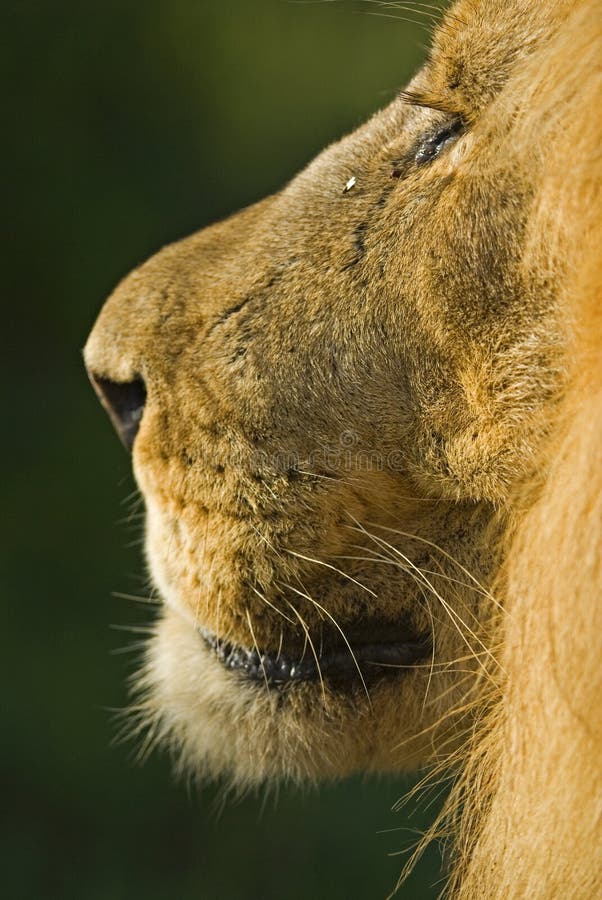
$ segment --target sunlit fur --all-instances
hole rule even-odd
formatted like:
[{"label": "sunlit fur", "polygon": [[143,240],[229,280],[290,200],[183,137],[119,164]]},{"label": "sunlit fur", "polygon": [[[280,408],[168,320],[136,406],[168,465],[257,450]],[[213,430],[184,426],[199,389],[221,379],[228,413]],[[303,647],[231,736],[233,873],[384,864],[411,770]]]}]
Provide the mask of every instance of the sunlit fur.
[{"label": "sunlit fur", "polygon": [[563,258],[561,305],[571,326],[566,384],[549,439],[542,445],[534,475],[518,487],[514,502],[521,514],[497,588],[506,610],[495,631],[500,663],[497,688],[487,699],[488,712],[465,752],[464,770],[446,811],[457,835],[457,860],[449,892],[462,899],[524,897],[542,900],[563,897],[585,900],[602,895],[602,264],[602,116],[602,2],[574,3],[574,11],[539,62],[534,58],[515,87],[527,109],[519,138],[522,152],[542,154],[547,162],[534,213],[534,227],[546,236],[551,259]]},{"label": "sunlit fur", "polygon": [[[277,195],[158,254],[120,284],[101,314],[85,350],[88,369],[115,382],[144,376],[149,398],[133,451],[134,470],[147,505],[147,552],[151,574],[165,603],[139,678],[139,726],[173,749],[178,765],[201,776],[225,775],[240,787],[284,779],[306,780],[427,765],[457,772],[455,790],[435,830],[451,825],[456,848],[449,889],[460,898],[590,898],[602,894],[602,731],[601,692],[602,384],[600,287],[601,73],[602,3],[598,0],[459,0],[437,31],[429,61],[401,96],[358,131],[328,149]],[[242,646],[316,653],[321,629],[355,630],[374,619],[405,622],[432,641],[431,655],[414,669],[342,690],[317,682],[276,692],[227,672],[200,641],[196,625]],[[466,130],[424,166],[415,164],[427,138],[459,116]]]}]

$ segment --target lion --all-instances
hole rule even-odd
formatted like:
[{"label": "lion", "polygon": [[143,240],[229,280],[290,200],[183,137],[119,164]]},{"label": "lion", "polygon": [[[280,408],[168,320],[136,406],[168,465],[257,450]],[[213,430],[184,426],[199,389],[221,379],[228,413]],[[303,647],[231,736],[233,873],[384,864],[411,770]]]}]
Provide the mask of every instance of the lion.
[{"label": "lion", "polygon": [[146,557],[162,606],[138,680],[138,713],[151,738],[171,748],[180,769],[248,787],[278,780],[307,781],[420,767],[454,774],[455,787],[434,832],[450,827],[455,849],[447,887],[457,898],[591,898],[602,895],[602,665],[602,342],[600,244],[602,2],[598,0],[457,0],[437,28],[426,63],[392,103],[352,134],[329,147],[278,193],[163,250],[126,277],[103,307],[85,348],[85,362],[96,391],[132,456],[134,473],[146,504]]}]

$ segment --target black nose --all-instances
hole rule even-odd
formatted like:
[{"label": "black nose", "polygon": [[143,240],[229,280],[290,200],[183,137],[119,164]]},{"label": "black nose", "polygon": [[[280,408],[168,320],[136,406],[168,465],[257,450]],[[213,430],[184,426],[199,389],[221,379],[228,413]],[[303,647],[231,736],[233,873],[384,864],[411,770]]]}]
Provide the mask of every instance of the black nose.
[{"label": "black nose", "polygon": [[91,373],[90,378],[101,403],[106,410],[122,442],[128,450],[132,448],[141,420],[146,400],[146,388],[143,379],[138,377],[129,382],[120,383],[99,377]]}]

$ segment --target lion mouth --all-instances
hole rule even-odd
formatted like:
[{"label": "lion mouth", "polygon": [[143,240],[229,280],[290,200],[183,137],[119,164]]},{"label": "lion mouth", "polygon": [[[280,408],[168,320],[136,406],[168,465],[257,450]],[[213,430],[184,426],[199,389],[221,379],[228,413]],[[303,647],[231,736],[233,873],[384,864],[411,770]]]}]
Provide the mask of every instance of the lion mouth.
[{"label": "lion mouth", "polygon": [[389,625],[386,639],[377,640],[373,629],[369,637],[361,641],[350,635],[347,639],[327,648],[307,646],[299,655],[289,656],[282,652],[262,652],[229,643],[202,629],[198,630],[205,643],[224,667],[251,681],[261,682],[271,687],[321,680],[338,683],[371,680],[375,677],[395,676],[411,668],[429,655],[431,648],[429,639],[398,628],[394,635]]}]

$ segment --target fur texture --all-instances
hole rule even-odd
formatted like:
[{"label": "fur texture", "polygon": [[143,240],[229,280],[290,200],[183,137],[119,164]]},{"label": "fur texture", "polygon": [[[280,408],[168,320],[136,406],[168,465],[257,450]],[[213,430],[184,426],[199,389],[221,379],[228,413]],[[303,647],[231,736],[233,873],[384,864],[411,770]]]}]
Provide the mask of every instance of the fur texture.
[{"label": "fur texture", "polygon": [[[595,896],[602,891],[600,711],[602,471],[602,366],[600,358],[601,3],[597,0],[458,0],[438,30],[428,61],[402,95],[358,131],[329,148],[277,195],[159,253],[122,282],[103,310],[86,346],[86,365],[94,375],[119,383],[143,377],[148,398],[133,452],[135,473],[147,506],[147,556],[154,581],[165,603],[140,679],[142,717],[152,736],[171,743],[182,766],[202,775],[226,775],[241,786],[278,778],[315,779],[425,765],[461,767],[447,812],[458,841],[451,889],[462,898]],[[430,655],[416,667],[342,687],[319,681],[272,691],[226,670],[198,636],[199,626],[242,647],[319,656],[322,642],[369,632],[376,622],[430,636]]]}]

